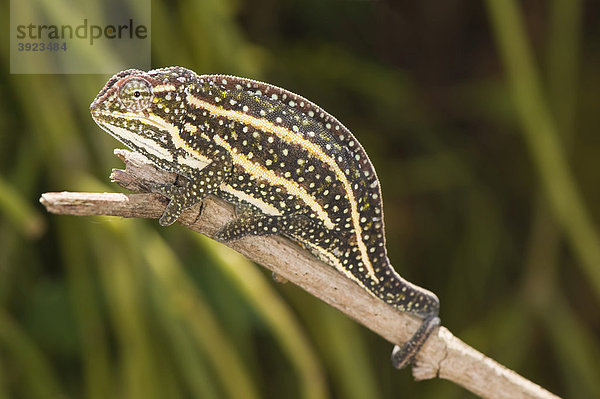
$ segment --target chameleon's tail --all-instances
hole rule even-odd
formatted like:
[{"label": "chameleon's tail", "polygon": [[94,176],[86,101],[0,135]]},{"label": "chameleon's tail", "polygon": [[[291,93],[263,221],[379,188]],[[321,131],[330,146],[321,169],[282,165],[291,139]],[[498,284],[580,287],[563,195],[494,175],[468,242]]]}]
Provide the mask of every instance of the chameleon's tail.
[{"label": "chameleon's tail", "polygon": [[416,315],[424,320],[419,328],[413,335],[410,340],[401,347],[395,346],[392,355],[392,363],[397,368],[402,368],[411,363],[435,328],[440,325],[439,312],[439,301],[436,295],[425,289],[409,282],[402,278],[392,267],[387,258],[383,258],[388,264],[383,268],[378,268],[378,270],[387,270],[384,275],[381,275],[382,279],[381,283],[386,286],[386,292],[384,300],[399,310]]},{"label": "chameleon's tail", "polygon": [[417,331],[413,335],[410,340],[401,347],[396,345],[393,349],[391,359],[393,366],[399,369],[403,368],[409,364],[412,363],[416,355],[421,349],[424,344],[435,328],[440,325],[440,319],[436,316],[428,316],[423,322]]},{"label": "chameleon's tail", "polygon": [[[376,280],[372,279],[370,275],[361,267],[351,267],[347,268],[361,284],[375,296],[398,310],[418,316],[424,320],[421,326],[409,341],[400,348],[395,347],[392,357],[393,366],[401,368],[412,362],[414,358],[435,328],[440,325],[439,312],[439,300],[435,294],[404,279],[395,271],[386,255],[385,247],[377,245],[377,250],[371,252],[370,262],[376,275]],[[292,237],[302,242],[326,263],[331,260],[319,253],[318,248],[325,248],[332,254],[347,245],[348,239],[344,237],[339,237],[334,234],[317,235],[309,241],[303,236],[311,227],[316,230],[320,227],[318,225],[296,230],[301,234]],[[337,254],[342,259],[349,259],[355,251],[348,247],[347,253]],[[335,268],[335,261],[331,263]]]},{"label": "chameleon's tail", "polygon": [[439,300],[435,294],[402,278],[395,270],[386,257],[380,260],[381,264],[377,265],[379,284],[372,286],[373,293],[387,303],[401,311],[410,313],[424,319],[437,316],[439,312]]}]

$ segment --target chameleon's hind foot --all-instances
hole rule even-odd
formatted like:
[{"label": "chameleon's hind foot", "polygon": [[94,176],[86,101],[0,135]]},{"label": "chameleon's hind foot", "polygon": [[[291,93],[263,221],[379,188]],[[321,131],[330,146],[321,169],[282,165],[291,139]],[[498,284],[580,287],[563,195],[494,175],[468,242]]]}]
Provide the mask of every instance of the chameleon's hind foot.
[{"label": "chameleon's hind foot", "polygon": [[396,345],[393,350],[391,358],[392,363],[395,368],[401,369],[413,362],[415,357],[422,347],[435,328],[439,326],[441,322],[439,317],[435,316],[428,316],[423,322],[419,328],[414,334],[409,341],[405,343],[402,347]]},{"label": "chameleon's hind foot", "polygon": [[257,236],[265,236],[277,234],[285,234],[290,232],[299,231],[305,229],[309,226],[310,222],[309,218],[304,215],[293,214],[293,215],[276,216],[252,213],[244,213],[239,217],[231,221],[227,224],[216,234],[214,238],[220,241],[224,242],[236,240],[252,235]]},{"label": "chameleon's hind foot", "polygon": [[256,216],[252,214],[243,214],[243,215],[229,222],[219,231],[215,234],[214,239],[223,242],[227,242],[240,239],[250,235],[268,235],[271,228],[271,223],[267,221],[267,217],[260,215]]}]

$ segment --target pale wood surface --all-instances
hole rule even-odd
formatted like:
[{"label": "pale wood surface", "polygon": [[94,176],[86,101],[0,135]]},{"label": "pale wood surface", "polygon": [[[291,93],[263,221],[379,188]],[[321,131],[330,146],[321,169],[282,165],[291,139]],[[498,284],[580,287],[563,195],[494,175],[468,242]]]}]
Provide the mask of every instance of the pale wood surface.
[{"label": "pale wood surface", "polygon": [[[331,305],[392,343],[401,344],[410,338],[419,325],[420,320],[410,315],[396,311],[371,295],[328,265],[324,264],[298,245],[282,237],[271,236],[267,237],[249,237],[226,244],[232,248]],[[440,377],[454,382],[474,393],[486,398],[558,398],[556,396],[478,352],[457,338],[446,328],[440,327],[428,340],[412,368],[413,376],[418,380]],[[51,212],[57,214],[80,215],[106,215],[142,218],[160,218],[166,205],[166,200],[158,194],[138,193],[133,194],[56,192],[43,194],[39,201]],[[126,170],[114,170],[111,179],[131,191],[145,192],[150,182],[174,182],[175,175],[157,169],[141,155],[123,150],[114,151],[126,163]],[[179,221],[183,226],[211,237],[222,226],[235,215],[233,207],[218,199],[209,197],[204,202],[185,211]]]}]

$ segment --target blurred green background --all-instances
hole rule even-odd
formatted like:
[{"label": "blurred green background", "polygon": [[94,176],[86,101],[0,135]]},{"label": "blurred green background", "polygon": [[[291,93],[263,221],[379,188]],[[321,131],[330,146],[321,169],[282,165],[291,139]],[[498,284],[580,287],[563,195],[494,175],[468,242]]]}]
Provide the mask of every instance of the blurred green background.
[{"label": "blurred green background", "polygon": [[[578,0],[526,1],[503,0],[461,1],[199,0],[156,1],[152,1],[152,67],[181,65],[202,73],[225,73],[263,80],[286,88],[315,101],[347,125],[369,153],[383,185],[389,257],[403,276],[440,296],[442,323],[467,343],[557,394],[578,398],[600,398],[600,242],[598,232],[600,213],[600,100],[600,6]],[[122,146],[94,125],[87,108],[109,75],[9,75],[8,38],[2,42],[0,89],[0,398],[389,398],[396,397],[467,398],[473,395],[443,379],[415,383],[409,371],[395,371],[388,360],[392,345],[290,284],[275,284],[268,272],[224,247],[180,227],[159,228],[157,221],[49,215],[37,201],[47,191],[120,191],[108,178],[111,169],[122,166],[111,150]],[[0,3],[2,26],[8,31],[8,1]],[[47,7],[66,7],[62,1],[47,1]]]}]

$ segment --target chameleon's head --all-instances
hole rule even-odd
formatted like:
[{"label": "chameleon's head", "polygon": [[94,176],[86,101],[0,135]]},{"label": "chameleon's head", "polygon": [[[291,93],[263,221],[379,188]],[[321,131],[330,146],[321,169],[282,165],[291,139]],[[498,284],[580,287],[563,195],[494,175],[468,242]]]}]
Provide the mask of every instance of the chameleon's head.
[{"label": "chameleon's head", "polygon": [[130,148],[146,155],[168,160],[173,149],[172,137],[178,134],[185,111],[185,87],[197,76],[191,71],[178,67],[171,67],[147,72],[133,69],[120,72],[111,78],[97,96],[90,106],[92,117],[98,125]]}]

